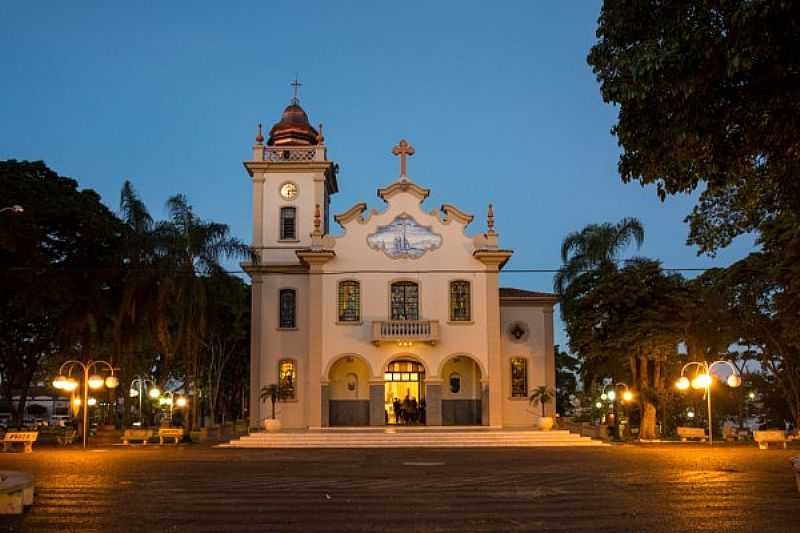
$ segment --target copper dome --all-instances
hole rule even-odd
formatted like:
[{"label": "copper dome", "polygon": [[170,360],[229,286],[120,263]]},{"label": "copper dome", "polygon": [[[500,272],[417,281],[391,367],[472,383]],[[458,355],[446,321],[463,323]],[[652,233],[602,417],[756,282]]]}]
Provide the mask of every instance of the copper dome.
[{"label": "copper dome", "polygon": [[273,146],[303,146],[316,145],[318,142],[318,131],[310,125],[307,114],[295,99],[284,111],[280,121],[271,128],[267,144]]}]

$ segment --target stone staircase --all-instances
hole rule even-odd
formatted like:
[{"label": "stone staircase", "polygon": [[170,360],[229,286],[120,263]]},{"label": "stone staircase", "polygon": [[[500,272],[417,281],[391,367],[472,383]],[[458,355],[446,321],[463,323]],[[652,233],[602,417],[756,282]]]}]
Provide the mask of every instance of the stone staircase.
[{"label": "stone staircase", "polygon": [[446,448],[491,447],[531,447],[608,446],[608,444],[564,430],[542,431],[502,429],[475,429],[413,428],[384,429],[375,430],[335,429],[300,431],[284,431],[276,433],[256,432],[217,446],[229,448]]}]

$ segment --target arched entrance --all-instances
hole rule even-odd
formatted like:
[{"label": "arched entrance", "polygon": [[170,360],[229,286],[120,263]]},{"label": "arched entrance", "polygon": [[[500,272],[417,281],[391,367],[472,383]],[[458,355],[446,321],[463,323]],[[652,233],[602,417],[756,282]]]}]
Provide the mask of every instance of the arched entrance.
[{"label": "arched entrance", "polygon": [[473,359],[465,354],[449,358],[441,368],[440,373],[443,380],[442,389],[442,404],[441,408],[442,418],[442,425],[482,425],[482,400],[483,394],[481,380],[482,375],[480,365]]},{"label": "arched entrance", "polygon": [[368,364],[358,356],[344,356],[335,361],[328,372],[328,394],[329,416],[328,422],[330,426],[364,426],[369,425],[369,379],[371,374]]},{"label": "arched entrance", "polygon": [[388,364],[384,373],[384,388],[385,420],[387,424],[425,424],[426,420],[425,401],[425,369],[423,365],[416,361],[405,359],[397,359]]}]

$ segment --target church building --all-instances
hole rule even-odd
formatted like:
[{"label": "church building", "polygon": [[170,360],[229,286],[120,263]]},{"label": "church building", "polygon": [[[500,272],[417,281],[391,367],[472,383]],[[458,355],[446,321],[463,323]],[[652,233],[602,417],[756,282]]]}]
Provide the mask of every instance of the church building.
[{"label": "church building", "polygon": [[[329,158],[321,127],[312,127],[296,96],[264,140],[260,124],[250,160],[243,163],[252,181],[253,259],[242,266],[252,279],[252,320],[250,420],[254,428],[272,413],[269,402],[262,402],[259,393],[264,386],[278,384],[284,397],[277,405],[277,416],[283,428],[316,429],[332,426],[381,426],[399,424],[437,426],[534,427],[541,410],[528,405],[529,391],[541,385],[555,388],[553,321],[554,294],[499,287],[499,274],[514,252],[501,244],[490,204],[485,220],[473,225],[474,217],[447,203],[436,209],[424,205],[431,191],[410,179],[408,169],[414,148],[403,139],[390,152],[399,158],[399,177],[377,191],[382,207],[370,210],[363,201],[338,214],[331,214],[331,198],[339,191],[338,166]],[[548,403],[547,414],[552,417],[555,405]]]}]

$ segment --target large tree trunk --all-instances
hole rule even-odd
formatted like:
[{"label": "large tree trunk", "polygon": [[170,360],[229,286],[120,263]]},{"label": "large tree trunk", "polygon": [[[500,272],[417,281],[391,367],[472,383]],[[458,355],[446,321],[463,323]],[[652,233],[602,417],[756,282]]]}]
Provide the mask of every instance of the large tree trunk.
[{"label": "large tree trunk", "polygon": [[656,417],[657,413],[655,405],[648,401],[643,401],[642,403],[643,407],[640,426],[639,438],[642,439],[652,440],[657,438],[656,427]]}]

